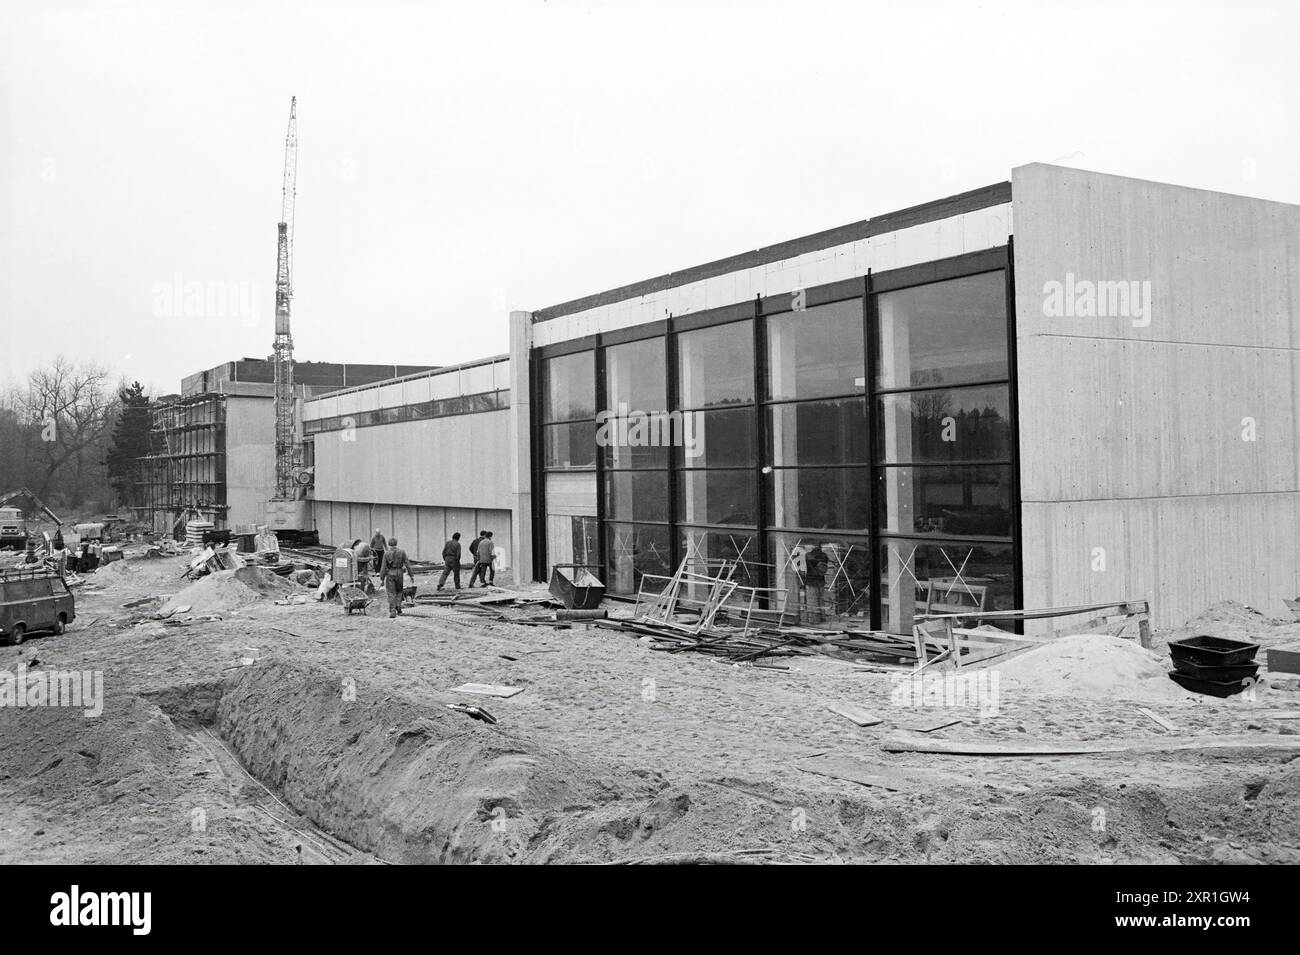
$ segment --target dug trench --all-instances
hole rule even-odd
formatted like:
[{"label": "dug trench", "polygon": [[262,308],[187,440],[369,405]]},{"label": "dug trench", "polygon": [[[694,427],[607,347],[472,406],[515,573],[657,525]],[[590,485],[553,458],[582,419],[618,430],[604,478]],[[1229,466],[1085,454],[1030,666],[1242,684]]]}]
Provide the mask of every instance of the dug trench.
[{"label": "dug trench", "polygon": [[1042,762],[1040,784],[1031,786],[977,761],[912,756],[895,767],[917,784],[897,792],[809,776],[807,788],[732,776],[669,773],[596,761],[440,707],[347,686],[332,672],[269,656],[219,679],[109,696],[100,720],[66,709],[9,709],[0,714],[0,796],[8,807],[0,839],[0,861],[519,863],[576,862],[1269,862],[1300,861],[1300,822],[1291,810],[1300,796],[1300,761],[1279,758],[1242,769],[1212,759],[1193,769],[1202,778],[1170,787],[1171,761],[1118,764],[1112,756]]}]

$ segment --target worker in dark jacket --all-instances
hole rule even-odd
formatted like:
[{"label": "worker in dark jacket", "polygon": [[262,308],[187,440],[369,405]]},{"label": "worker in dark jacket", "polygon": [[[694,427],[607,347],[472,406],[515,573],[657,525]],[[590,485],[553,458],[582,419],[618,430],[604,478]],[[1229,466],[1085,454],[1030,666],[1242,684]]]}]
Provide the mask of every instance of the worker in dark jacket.
[{"label": "worker in dark jacket", "polygon": [[390,619],[402,613],[403,588],[405,576],[409,573],[414,583],[414,577],[405,551],[397,546],[397,538],[389,538],[382,560],[380,573],[388,598]]},{"label": "worker in dark jacket", "polygon": [[482,538],[478,542],[478,547],[475,553],[476,564],[469,585],[472,589],[475,579],[481,579],[483,588],[489,587],[489,573],[493,571],[494,547],[491,531],[485,531]]},{"label": "worker in dark jacket", "polygon": [[455,532],[450,540],[446,541],[442,553],[444,567],[436,588],[438,590],[442,590],[449,574],[454,575],[455,589],[461,589],[460,572],[461,545],[459,532]]},{"label": "worker in dark jacket", "polygon": [[376,574],[382,574],[382,561],[385,551],[386,543],[382,530],[376,529],[370,541],[370,547],[372,555],[374,570]]}]

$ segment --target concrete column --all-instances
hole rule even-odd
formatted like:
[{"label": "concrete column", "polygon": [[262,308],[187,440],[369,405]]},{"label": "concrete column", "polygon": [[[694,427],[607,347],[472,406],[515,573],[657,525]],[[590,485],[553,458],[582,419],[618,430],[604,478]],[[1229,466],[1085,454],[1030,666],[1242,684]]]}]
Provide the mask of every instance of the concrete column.
[{"label": "concrete column", "polygon": [[534,580],[532,531],[533,513],[531,441],[532,428],[531,411],[531,386],[529,358],[533,340],[532,313],[525,311],[511,311],[509,318],[511,404],[509,422],[511,456],[510,465],[512,528],[514,552],[514,579],[518,584]]}]

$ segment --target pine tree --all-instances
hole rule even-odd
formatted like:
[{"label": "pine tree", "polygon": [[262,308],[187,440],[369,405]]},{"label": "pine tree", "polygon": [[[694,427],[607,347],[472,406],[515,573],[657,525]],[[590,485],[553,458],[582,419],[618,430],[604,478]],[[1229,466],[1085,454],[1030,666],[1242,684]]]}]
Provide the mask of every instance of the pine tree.
[{"label": "pine tree", "polygon": [[120,413],[112,434],[112,443],[106,458],[109,480],[113,487],[120,505],[139,504],[136,483],[137,459],[149,453],[151,418],[149,398],[145,394],[143,385],[137,381],[119,390]]}]

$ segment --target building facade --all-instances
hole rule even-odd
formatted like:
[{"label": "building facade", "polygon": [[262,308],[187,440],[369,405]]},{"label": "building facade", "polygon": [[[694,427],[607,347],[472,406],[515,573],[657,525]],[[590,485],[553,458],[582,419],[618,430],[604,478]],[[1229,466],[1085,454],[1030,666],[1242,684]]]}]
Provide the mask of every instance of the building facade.
[{"label": "building facade", "polygon": [[[356,513],[387,515],[424,538],[493,521],[499,537],[507,519],[516,577],[543,579],[553,563],[598,564],[614,594],[652,587],[682,561],[733,562],[742,581],[763,588],[768,605],[810,622],[909,632],[915,613],[952,607],[1031,608],[1149,599],[1157,625],[1174,625],[1221,598],[1265,608],[1300,590],[1294,541],[1300,528],[1300,417],[1295,410],[1300,356],[1300,210],[1293,206],[1034,163],[1013,171],[1011,181],[534,311],[511,313],[509,355],[492,360],[494,405],[468,406],[457,416],[403,409],[490,393],[479,385],[444,384],[445,397],[406,392],[410,379],[377,387],[372,407],[307,402],[306,417],[336,419],[327,455],[317,434],[317,515],[338,541],[375,522]],[[403,477],[395,485],[374,462],[391,448]],[[338,418],[369,413],[348,443]]]}]

